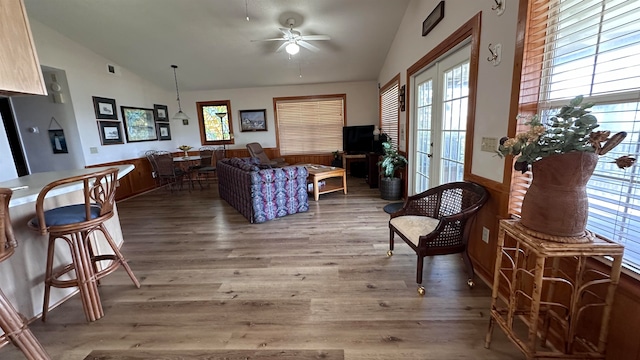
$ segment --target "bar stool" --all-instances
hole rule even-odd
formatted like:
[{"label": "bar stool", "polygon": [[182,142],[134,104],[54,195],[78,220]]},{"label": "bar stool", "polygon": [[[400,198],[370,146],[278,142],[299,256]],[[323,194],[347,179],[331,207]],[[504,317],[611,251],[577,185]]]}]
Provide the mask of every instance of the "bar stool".
[{"label": "bar stool", "polygon": [[[5,334],[0,339],[7,338],[17,347],[21,350],[27,359],[39,360],[44,359],[50,359],[50,357],[32,333],[27,327],[24,317],[18,313],[0,289],[0,328]],[[10,220],[8,208],[9,201],[12,195],[12,190],[5,188],[0,188],[0,263],[8,258],[14,253],[14,249],[17,245]]]},{"label": "bar stool", "polygon": [[[50,286],[62,288],[78,287],[87,321],[96,321],[104,315],[98,291],[99,280],[114,271],[122,265],[137,288],[141,286],[105,226],[105,222],[113,217],[118,168],[111,168],[105,170],[58,180],[47,185],[40,191],[36,203],[36,217],[29,221],[29,225],[43,235],[49,234],[45,280],[44,298],[42,320],[46,321],[49,306]],[[61,186],[73,186],[74,182],[82,186],[85,203],[65,206],[47,210],[44,209],[44,201],[49,192]],[[55,243],[57,239],[62,239],[68,244],[73,262],[53,271]],[[96,255],[91,240],[98,242],[98,237],[91,235],[97,232],[101,232],[114,254]],[[61,280],[59,277],[73,271],[76,278]],[[111,261],[102,270],[97,265],[104,261]]]}]

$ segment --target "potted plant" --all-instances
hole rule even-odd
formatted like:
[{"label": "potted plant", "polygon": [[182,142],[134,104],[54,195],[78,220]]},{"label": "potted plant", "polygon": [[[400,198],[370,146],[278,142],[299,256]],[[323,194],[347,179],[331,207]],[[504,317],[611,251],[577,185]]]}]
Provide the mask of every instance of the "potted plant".
[{"label": "potted plant", "polygon": [[384,153],[381,160],[377,163],[382,167],[383,176],[380,183],[381,198],[387,200],[397,200],[401,198],[402,194],[402,182],[400,178],[395,177],[395,171],[402,168],[407,164],[407,160],[404,156],[400,155],[396,149],[388,142],[383,142],[382,145]]},{"label": "potted plant", "polygon": [[[520,225],[537,232],[536,236],[561,242],[577,242],[588,237],[584,237],[588,213],[588,199],[586,191],[586,185],[594,170],[600,156],[605,155],[625,138],[626,132],[619,132],[613,135],[608,131],[594,131],[599,126],[596,117],[590,113],[591,103],[583,103],[583,96],[578,96],[549,117],[545,123],[541,122],[538,115],[533,116],[524,124],[529,126],[529,130],[518,134],[513,138],[501,138],[497,154],[502,157],[509,155],[515,156],[514,169],[525,173],[531,168],[533,176],[531,184],[522,202]],[[613,161],[619,168],[631,167],[636,160],[628,156],[621,156]],[[555,210],[561,210],[563,215],[559,217]]]}]

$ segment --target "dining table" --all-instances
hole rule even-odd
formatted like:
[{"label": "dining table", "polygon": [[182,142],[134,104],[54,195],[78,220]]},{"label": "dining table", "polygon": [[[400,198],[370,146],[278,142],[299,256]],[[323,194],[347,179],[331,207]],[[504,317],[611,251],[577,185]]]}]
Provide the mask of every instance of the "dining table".
[{"label": "dining table", "polygon": [[183,156],[173,157],[173,161],[178,165],[178,167],[188,175],[190,189],[194,189],[194,176],[197,172],[197,166],[199,165],[202,158],[200,155],[190,155],[188,156]]}]

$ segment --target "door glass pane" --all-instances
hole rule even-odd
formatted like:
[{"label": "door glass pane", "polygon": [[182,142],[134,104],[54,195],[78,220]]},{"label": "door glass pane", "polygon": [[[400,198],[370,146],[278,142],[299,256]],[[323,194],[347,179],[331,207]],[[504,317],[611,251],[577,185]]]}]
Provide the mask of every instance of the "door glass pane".
[{"label": "door glass pane", "polygon": [[442,143],[440,183],[445,183],[463,180],[464,158],[464,151],[466,135],[466,129],[468,98],[468,84],[469,62],[467,61],[444,72],[443,77],[443,100],[442,123]]},{"label": "door glass pane", "polygon": [[432,104],[433,88],[433,80],[428,80],[418,85],[417,107],[416,112],[417,117],[415,165],[416,170],[415,179],[415,193],[419,193],[429,188],[429,181],[430,159],[429,155],[432,153],[431,145],[432,141],[432,114],[433,108]]}]

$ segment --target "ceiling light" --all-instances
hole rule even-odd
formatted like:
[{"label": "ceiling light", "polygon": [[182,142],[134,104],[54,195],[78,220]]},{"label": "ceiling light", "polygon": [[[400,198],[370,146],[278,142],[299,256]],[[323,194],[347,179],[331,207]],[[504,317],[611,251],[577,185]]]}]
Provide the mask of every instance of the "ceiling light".
[{"label": "ceiling light", "polygon": [[177,79],[176,70],[178,66],[176,65],[170,65],[173,69],[174,73],[174,77],[176,89],[178,106],[179,106],[179,111],[171,118],[174,120],[189,120],[189,117],[182,111],[181,107],[180,98]]},{"label": "ceiling light", "polygon": [[298,53],[300,49],[299,45],[294,42],[292,42],[288,44],[285,49],[288,54],[293,55],[297,54]]}]

